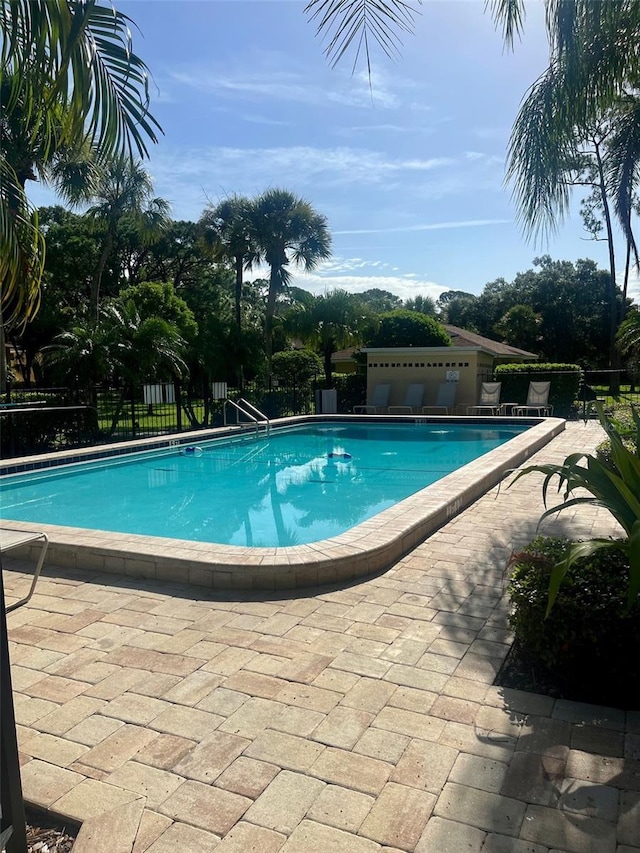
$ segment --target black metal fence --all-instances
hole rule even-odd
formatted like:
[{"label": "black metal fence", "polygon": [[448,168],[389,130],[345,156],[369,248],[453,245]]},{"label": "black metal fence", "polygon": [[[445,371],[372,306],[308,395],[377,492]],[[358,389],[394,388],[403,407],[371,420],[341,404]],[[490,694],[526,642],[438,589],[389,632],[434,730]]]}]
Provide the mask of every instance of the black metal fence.
[{"label": "black metal fence", "polygon": [[[224,411],[224,400],[202,396],[202,390],[170,384],[130,388],[97,387],[82,393],[70,389],[50,388],[15,389],[8,392],[0,404],[0,454],[4,459],[59,450],[207,428],[238,422],[238,412],[231,406]],[[231,400],[243,396],[270,419],[284,416],[314,413],[314,384],[282,386],[273,381],[266,386],[256,383],[246,384],[242,390],[229,388],[227,393]]]},{"label": "black metal fence", "polygon": [[[98,387],[82,392],[66,388],[11,389],[0,403],[0,457],[10,458],[86,446],[220,426],[225,423],[237,423],[238,413],[232,406],[223,411],[223,400],[203,396],[202,389],[166,384],[131,388]],[[586,417],[594,412],[593,401],[601,400],[608,409],[631,403],[640,407],[640,376],[624,371],[606,370],[584,371],[576,384],[575,373],[570,399],[554,399],[567,385],[565,374],[541,374],[531,369],[508,379],[518,387],[503,390],[503,395],[524,402],[529,380],[551,379],[550,403],[555,404],[554,414],[571,418]],[[270,419],[291,415],[310,414],[316,411],[316,392],[321,383],[319,379],[304,384],[248,383],[241,389],[228,388],[227,394],[232,400],[242,396]],[[336,376],[337,408],[339,413],[352,412],[353,406],[366,402],[366,375]],[[491,380],[490,374],[478,379]],[[504,382],[506,377],[496,376]]]}]

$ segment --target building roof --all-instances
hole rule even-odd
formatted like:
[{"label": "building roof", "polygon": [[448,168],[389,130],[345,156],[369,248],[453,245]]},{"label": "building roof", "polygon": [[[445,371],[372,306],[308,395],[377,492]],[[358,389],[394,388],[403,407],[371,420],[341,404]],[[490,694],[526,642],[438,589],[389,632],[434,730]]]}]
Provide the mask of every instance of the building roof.
[{"label": "building roof", "polygon": [[452,325],[444,324],[444,327],[451,337],[453,346],[464,347],[472,347],[481,348],[496,356],[506,357],[512,356],[528,360],[533,359],[537,359],[538,355],[491,339],[478,334]]},{"label": "building roof", "polygon": [[353,358],[354,354],[358,351],[358,347],[349,347],[349,348],[342,350],[334,352],[331,357],[332,361],[347,361]]},{"label": "building roof", "polygon": [[[468,349],[481,349],[494,357],[507,358],[511,357],[521,360],[531,361],[539,359],[537,354],[502,343],[470,331],[452,325],[442,324],[444,328],[450,336],[454,347]],[[349,361],[358,349],[356,346],[332,353],[332,361]],[[363,351],[383,349],[389,348],[368,348],[364,347]],[[431,349],[419,347],[415,349]]]}]

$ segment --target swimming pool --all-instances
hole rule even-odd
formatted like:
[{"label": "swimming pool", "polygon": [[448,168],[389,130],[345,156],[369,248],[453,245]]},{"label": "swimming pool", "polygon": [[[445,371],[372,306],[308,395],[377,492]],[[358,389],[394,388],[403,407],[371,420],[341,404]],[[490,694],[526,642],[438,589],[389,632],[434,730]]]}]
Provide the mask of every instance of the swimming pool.
[{"label": "swimming pool", "polygon": [[336,424],[322,423],[296,427],[242,440],[216,440],[183,447],[17,476],[2,489],[2,516],[17,520],[145,535],[168,536],[201,542],[256,547],[282,547],[311,543],[337,536],[408,497],[526,430],[526,425],[491,426],[417,423]]},{"label": "swimming pool", "polygon": [[[204,480],[213,482],[221,499],[217,510],[198,523],[208,528],[211,518],[222,521],[237,537],[229,545],[189,538],[180,525],[185,504],[198,504],[198,490],[192,488],[188,498],[174,499],[172,517],[157,509],[150,513],[157,523],[156,534],[104,530],[95,519],[83,523],[79,510],[50,521],[25,511],[41,505],[46,472],[30,472],[26,478],[34,491],[22,500],[10,496],[20,480],[11,474],[2,478],[2,505],[3,526],[44,530],[50,538],[49,563],[81,569],[92,569],[214,587],[275,589],[314,585],[357,577],[387,568],[564,429],[564,421],[552,418],[511,421],[506,419],[329,417],[309,416],[274,422],[270,441],[239,437],[236,430],[219,430],[86,450],[13,461],[4,467],[7,472],[71,462],[75,470],[113,471],[126,478],[116,490],[98,480],[85,494],[83,505],[108,502],[120,509],[142,500],[125,481],[141,459],[149,494],[172,493],[174,485],[187,482],[198,466],[208,466]],[[516,425],[515,436],[464,465],[459,458],[448,475],[439,463],[431,465],[432,485],[415,482],[408,455],[428,444],[430,451],[446,446],[443,440],[454,427],[466,422],[476,431],[507,435]],[[358,432],[376,423],[388,429],[402,425],[408,435],[419,436],[428,419],[437,425],[432,441],[405,439],[393,450],[383,437],[383,453],[404,453],[400,466],[361,465]],[[260,472],[262,494],[244,499],[218,481],[216,472],[226,468],[236,478],[241,458]],[[314,541],[303,542],[290,536],[285,546],[264,545],[263,532],[253,515],[253,504],[265,502],[271,526],[280,526],[291,534],[307,533]],[[286,448],[300,423],[311,427],[313,445],[302,458],[283,449],[279,464],[269,458],[268,447],[278,445],[280,430]],[[299,508],[299,495],[305,488],[329,494],[324,510]],[[369,468],[372,479],[385,479],[381,496],[371,497],[369,484],[361,479],[363,468]],[[72,467],[54,467],[51,482],[59,483],[69,478]],[[207,451],[200,455],[180,455],[181,448],[197,443]],[[367,504],[368,518],[359,522],[351,507]],[[348,513],[350,528],[340,534],[334,525]],[[217,439],[237,438],[237,444],[205,443],[208,438]],[[343,498],[335,490],[341,482],[348,486]],[[290,517],[281,512],[285,503],[294,506]],[[104,456],[120,456],[125,451],[138,453],[105,461]],[[52,509],[58,501],[51,493],[46,499]],[[461,438],[451,443],[459,448],[470,441]],[[329,426],[339,429],[330,440],[326,431]]]}]

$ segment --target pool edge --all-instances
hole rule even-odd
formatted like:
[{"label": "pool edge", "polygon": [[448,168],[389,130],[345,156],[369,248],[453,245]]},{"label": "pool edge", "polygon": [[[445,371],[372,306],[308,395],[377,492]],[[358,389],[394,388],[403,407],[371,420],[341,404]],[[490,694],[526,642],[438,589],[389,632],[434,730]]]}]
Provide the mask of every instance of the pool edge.
[{"label": "pool edge", "polygon": [[[565,429],[565,421],[557,418],[534,419],[530,429],[422,490],[339,536],[311,544],[280,548],[248,548],[108,532],[42,524],[36,526],[48,535],[50,541],[47,565],[152,579],[218,590],[253,590],[276,591],[351,581],[384,571],[487,491]],[[513,419],[457,418],[456,422],[513,423]],[[17,529],[34,529],[33,523],[8,520],[2,524]],[[31,556],[31,545],[14,553]],[[295,418],[296,423],[318,418]]]}]

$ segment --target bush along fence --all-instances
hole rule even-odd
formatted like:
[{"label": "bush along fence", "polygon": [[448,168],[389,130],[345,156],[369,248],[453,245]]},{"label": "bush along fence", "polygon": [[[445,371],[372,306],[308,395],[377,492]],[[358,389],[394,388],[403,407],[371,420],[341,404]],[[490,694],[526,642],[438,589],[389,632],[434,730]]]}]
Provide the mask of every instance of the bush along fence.
[{"label": "bush along fence", "polygon": [[526,402],[530,381],[551,381],[549,402],[553,407],[554,416],[565,418],[575,417],[577,413],[575,404],[579,397],[579,392],[582,380],[582,371],[579,365],[557,363],[517,364],[498,365],[494,371],[495,381],[502,381],[502,399],[514,400]]},{"label": "bush along fence", "polygon": [[630,371],[606,369],[594,371],[582,369],[579,365],[560,363],[516,364],[499,365],[494,371],[493,380],[502,382],[502,399],[526,401],[530,381],[550,381],[549,403],[553,406],[553,416],[571,419],[595,417],[594,402],[600,400],[609,411],[618,406],[640,405],[640,376]]}]

